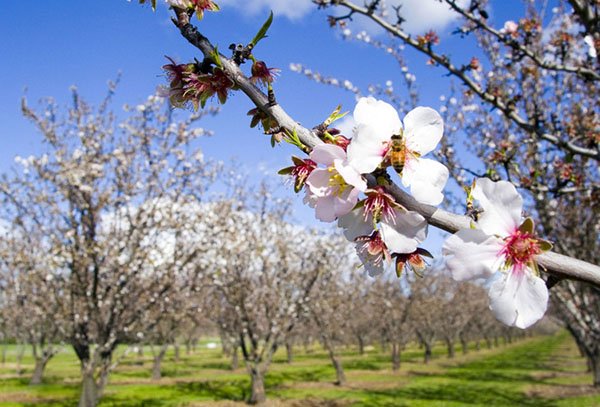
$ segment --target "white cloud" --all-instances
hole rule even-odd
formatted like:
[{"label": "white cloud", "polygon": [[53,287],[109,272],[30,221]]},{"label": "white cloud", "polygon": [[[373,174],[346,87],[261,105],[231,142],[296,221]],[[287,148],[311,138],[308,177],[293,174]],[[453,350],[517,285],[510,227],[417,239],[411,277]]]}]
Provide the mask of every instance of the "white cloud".
[{"label": "white cloud", "polygon": [[[403,24],[403,28],[407,31],[412,34],[422,33],[430,29],[438,30],[442,30],[447,27],[450,23],[458,17],[457,13],[453,12],[448,5],[437,0],[394,0],[389,2],[391,11],[390,16],[395,15],[391,6],[401,5],[401,16],[407,20]],[[465,0],[461,0],[457,2],[459,6],[464,6],[468,2]]]},{"label": "white cloud", "polygon": [[[388,0],[386,13],[392,23],[395,18],[395,12],[392,7],[401,5],[402,16],[406,19],[402,27],[411,34],[419,34],[430,29],[441,30],[447,27],[451,22],[457,18],[457,14],[450,10],[449,6],[436,0]],[[252,15],[272,10],[276,16],[285,16],[290,19],[298,19],[303,17],[311,11],[316,10],[316,6],[309,0],[222,0],[218,2],[220,6],[229,7],[234,7],[243,12]],[[350,25],[359,30],[366,30],[374,34],[382,32],[374,23],[364,17],[356,17]],[[333,9],[326,9],[327,14],[339,14],[347,11],[340,6],[335,13]],[[463,7],[468,0],[460,0],[456,2]],[[356,3],[362,6],[362,1]]]},{"label": "white cloud", "polygon": [[254,15],[263,12],[273,11],[276,16],[284,16],[290,19],[297,19],[302,17],[312,10],[316,9],[316,6],[309,0],[222,0],[217,3],[223,7],[229,6],[238,8],[246,14]]}]

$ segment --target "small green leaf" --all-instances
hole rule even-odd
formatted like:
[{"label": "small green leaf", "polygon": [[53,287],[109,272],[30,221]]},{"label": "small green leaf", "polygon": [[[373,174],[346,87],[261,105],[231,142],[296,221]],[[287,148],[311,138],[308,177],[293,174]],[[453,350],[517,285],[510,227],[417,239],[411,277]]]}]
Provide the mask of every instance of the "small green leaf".
[{"label": "small green leaf", "polygon": [[340,113],[341,107],[339,104],[336,108],[324,122],[325,127],[327,127],[337,120],[338,120],[348,114],[348,112],[346,112]]},{"label": "small green leaf", "polygon": [[261,40],[265,37],[266,37],[267,32],[271,25],[273,20],[273,12],[271,11],[269,16],[265,23],[262,26],[258,32],[250,43],[251,46],[255,46]]},{"label": "small green leaf", "polygon": [[302,189],[304,185],[304,181],[299,178],[297,178],[295,183],[294,186],[294,191],[295,193],[299,193]]},{"label": "small green leaf", "polygon": [[278,171],[278,174],[281,175],[287,175],[291,174],[291,173],[294,168],[295,167],[287,167]]},{"label": "small green leaf", "polygon": [[527,233],[532,234],[534,231],[534,224],[533,220],[529,217],[527,217],[519,227],[519,230],[524,233]]},{"label": "small green leaf", "polygon": [[547,240],[539,239],[538,242],[539,248],[543,251],[541,252],[546,252],[552,250],[553,246],[553,244]]},{"label": "small green leaf", "polygon": [[217,46],[216,45],[210,55],[215,64],[219,67],[222,67],[222,63],[220,57],[219,51]]}]

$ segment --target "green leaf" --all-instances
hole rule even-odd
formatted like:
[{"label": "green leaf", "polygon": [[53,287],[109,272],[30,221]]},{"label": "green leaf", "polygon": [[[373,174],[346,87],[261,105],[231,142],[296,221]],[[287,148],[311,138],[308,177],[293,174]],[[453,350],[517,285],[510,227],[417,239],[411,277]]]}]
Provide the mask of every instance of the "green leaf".
[{"label": "green leaf", "polygon": [[324,123],[325,127],[327,127],[337,120],[347,115],[349,113],[347,112],[340,113],[341,107],[339,104],[336,108],[325,121]]},{"label": "green leaf", "polygon": [[215,64],[219,67],[222,67],[222,63],[221,61],[219,52],[217,47],[216,45],[210,54],[210,55]]},{"label": "green leaf", "polygon": [[533,234],[534,230],[534,223],[532,219],[528,217],[523,222],[519,227],[519,230],[524,233],[526,233]]},{"label": "green leaf", "polygon": [[539,239],[538,242],[539,248],[543,251],[541,252],[546,252],[552,250],[553,246],[553,244],[547,240]]},{"label": "green leaf", "polygon": [[291,174],[291,173],[294,168],[295,167],[287,167],[282,169],[277,172],[280,175],[287,175]]},{"label": "green leaf", "polygon": [[251,46],[255,46],[261,40],[265,37],[266,37],[267,32],[271,25],[273,20],[273,12],[271,11],[269,16],[258,32],[250,43]]}]

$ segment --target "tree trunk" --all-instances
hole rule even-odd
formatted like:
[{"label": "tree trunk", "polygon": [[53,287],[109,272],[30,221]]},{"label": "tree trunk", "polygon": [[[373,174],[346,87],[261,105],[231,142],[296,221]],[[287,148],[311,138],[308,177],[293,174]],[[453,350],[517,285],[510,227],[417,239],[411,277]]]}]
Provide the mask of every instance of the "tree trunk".
[{"label": "tree trunk", "polygon": [[494,336],[494,347],[499,347],[499,343],[498,336]]},{"label": "tree trunk", "polygon": [[591,366],[593,374],[593,383],[594,387],[599,388],[600,388],[600,350],[599,348],[595,355],[591,355],[588,357],[588,361]]},{"label": "tree trunk", "polygon": [[235,370],[238,369],[239,365],[238,347],[236,347],[231,350],[231,370]]},{"label": "tree trunk", "polygon": [[22,361],[24,354],[25,350],[25,346],[23,345],[19,345],[17,350],[16,361],[16,372],[19,376],[23,374]]},{"label": "tree trunk", "polygon": [[462,354],[464,355],[468,354],[469,349],[468,348],[468,343],[467,336],[463,334],[461,334],[460,333],[459,338],[461,345]]},{"label": "tree trunk", "polygon": [[168,346],[169,345],[163,344],[165,345],[161,345],[161,347],[157,355],[155,355],[153,359],[152,376],[152,380],[160,380],[162,376],[161,371],[161,365],[167,350]]},{"label": "tree trunk", "polygon": [[93,370],[89,370],[86,368],[82,368],[82,388],[79,402],[78,407],[96,407],[99,401],[98,388],[93,375]]},{"label": "tree trunk", "polygon": [[293,347],[291,343],[290,342],[286,342],[285,347],[286,345],[286,349],[287,363],[290,364],[293,362]]},{"label": "tree trunk", "polygon": [[178,344],[174,344],[174,360],[177,364],[180,360],[180,345]]},{"label": "tree trunk", "polygon": [[266,400],[266,395],[264,385],[264,375],[259,369],[255,368],[250,368],[251,380],[251,395],[249,400],[249,404],[264,404]]},{"label": "tree trunk", "polygon": [[364,355],[365,351],[364,350],[364,340],[362,336],[363,335],[357,335],[358,345],[358,349],[359,353],[361,356]]},{"label": "tree trunk", "polygon": [[454,340],[448,339],[446,339],[447,349],[447,357],[451,359],[455,357],[455,345]]},{"label": "tree trunk", "polygon": [[392,346],[392,368],[394,372],[398,371],[400,368],[401,363],[400,354],[401,353],[399,344],[393,341]]},{"label": "tree trunk", "polygon": [[487,337],[485,337],[485,340],[487,349],[491,349],[492,347],[492,342],[491,338]]},{"label": "tree trunk", "polygon": [[334,347],[331,341],[327,337],[323,335],[322,337],[323,341],[323,345],[328,352],[330,359],[335,369],[336,373],[336,380],[334,384],[340,386],[344,385],[346,382],[346,380],[342,364],[336,355]]},{"label": "tree trunk", "polygon": [[1,364],[4,365],[6,362],[7,349],[7,345],[5,342],[2,346]]},{"label": "tree trunk", "polygon": [[333,354],[330,355],[332,362],[336,371],[336,380],[335,385],[342,386],[346,383],[346,379],[341,361]]},{"label": "tree trunk", "polygon": [[431,359],[432,355],[431,343],[423,342],[423,345],[425,349],[424,354],[424,363],[427,364],[428,364]]},{"label": "tree trunk", "polygon": [[37,385],[42,383],[43,374],[46,366],[48,362],[54,355],[53,350],[45,350],[42,352],[42,356],[35,358],[35,365],[33,373],[29,385]]}]

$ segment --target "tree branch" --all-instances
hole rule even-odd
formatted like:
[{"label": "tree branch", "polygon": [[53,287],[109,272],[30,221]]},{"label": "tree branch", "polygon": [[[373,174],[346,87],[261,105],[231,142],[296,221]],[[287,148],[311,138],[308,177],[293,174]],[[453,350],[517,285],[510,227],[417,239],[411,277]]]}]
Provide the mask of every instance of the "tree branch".
[{"label": "tree branch", "polygon": [[548,133],[538,125],[529,122],[517,113],[515,109],[509,104],[505,103],[496,96],[484,90],[475,82],[466,75],[465,70],[453,65],[448,57],[433,51],[432,47],[422,45],[408,34],[397,27],[384,20],[383,18],[371,12],[366,8],[360,7],[346,0],[336,0],[333,4],[345,7],[359,14],[361,14],[369,18],[392,35],[400,39],[406,44],[418,51],[426,55],[438,64],[446,69],[450,75],[457,77],[461,82],[475,93],[481,99],[503,112],[505,116],[526,132],[533,134],[565,151],[575,154],[587,157],[600,161],[600,150],[591,148],[582,147],[570,141],[561,140],[559,135]]},{"label": "tree branch", "polygon": [[[312,131],[304,127],[294,120],[278,105],[270,105],[267,96],[262,91],[252,84],[236,64],[225,56],[221,55],[222,68],[229,77],[238,85],[240,90],[249,97],[257,107],[270,115],[282,127],[291,131],[295,130],[302,143],[311,148],[323,143]],[[409,210],[415,211],[425,217],[429,224],[451,233],[470,228],[471,221],[469,217],[452,213],[436,207],[420,203],[393,183],[389,188],[389,192],[393,195],[397,202]],[[545,270],[549,274],[562,278],[566,278],[588,282],[600,287],[600,267],[577,259],[551,252],[547,252],[537,257],[538,262]],[[180,29],[181,33],[188,41],[202,52],[205,57],[210,57],[214,52],[214,48],[208,39],[198,32],[197,28],[191,25],[188,16],[178,12],[178,20],[173,20]],[[391,32],[397,32],[404,37],[409,44],[422,51],[415,42],[409,36],[393,27],[375,15],[369,13],[367,9],[362,9],[345,1],[340,0],[338,4],[347,5],[362,14],[368,15],[385,28]],[[430,51],[432,57],[442,60],[459,75],[463,75],[444,58]],[[370,174],[367,179],[370,186],[376,185],[376,179]],[[475,84],[465,77],[467,81],[478,88]],[[480,90],[483,95],[492,96]],[[594,152],[594,156],[598,156],[598,152]]]}]

